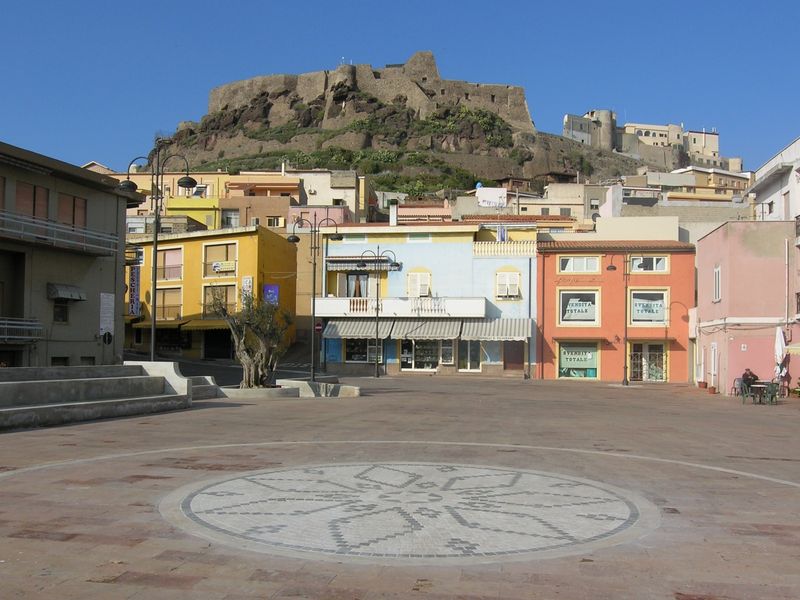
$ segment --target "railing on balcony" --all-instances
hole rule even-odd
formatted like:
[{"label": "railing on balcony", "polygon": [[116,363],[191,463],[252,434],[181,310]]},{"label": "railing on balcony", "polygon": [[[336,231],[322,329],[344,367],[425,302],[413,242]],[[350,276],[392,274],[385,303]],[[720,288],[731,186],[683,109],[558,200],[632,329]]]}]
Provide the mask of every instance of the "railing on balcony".
[{"label": "railing on balcony", "polygon": [[536,242],[533,240],[526,241],[497,241],[473,242],[473,256],[535,256]]},{"label": "railing on balcony", "polygon": [[43,339],[44,335],[43,327],[41,323],[35,319],[5,318],[0,317],[0,341],[21,343],[32,342]]},{"label": "railing on balcony", "polygon": [[203,262],[203,271],[205,277],[232,277],[236,275],[237,265],[237,260],[230,260],[207,262]]},{"label": "railing on balcony", "polygon": [[[486,299],[482,297],[388,297],[380,299],[379,310],[381,316],[392,317],[484,317],[486,312]],[[316,299],[316,315],[323,317],[362,317],[375,315],[376,309],[376,298],[371,298],[326,297]]]},{"label": "railing on balcony", "polygon": [[161,266],[156,268],[157,276],[158,281],[177,280],[182,279],[182,265],[170,265],[166,266]]},{"label": "railing on balcony", "polygon": [[35,218],[7,211],[0,211],[0,238],[10,238],[37,244],[78,251],[90,254],[106,256],[115,254],[119,246],[119,240],[118,236],[74,226],[65,225],[48,220]]},{"label": "railing on balcony", "polygon": [[[220,318],[220,313],[215,309],[213,305],[209,304],[204,304],[202,310],[202,314],[203,318]],[[229,313],[236,313],[236,303],[224,303],[225,310]]]},{"label": "railing on balcony", "polygon": [[182,315],[182,305],[173,305],[156,303],[156,320],[171,320],[180,319]]}]

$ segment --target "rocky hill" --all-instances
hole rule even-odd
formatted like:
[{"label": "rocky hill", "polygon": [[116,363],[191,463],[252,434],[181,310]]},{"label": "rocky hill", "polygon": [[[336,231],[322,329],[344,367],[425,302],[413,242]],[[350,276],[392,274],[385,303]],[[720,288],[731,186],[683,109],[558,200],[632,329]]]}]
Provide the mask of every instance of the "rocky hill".
[{"label": "rocky hill", "polygon": [[536,178],[550,173],[575,174],[594,180],[634,173],[641,162],[614,153],[592,149],[560,136],[535,131],[523,90],[516,86],[472,83],[441,79],[432,54],[424,52],[415,54],[407,63],[374,70],[370,65],[342,65],[334,71],[260,77],[222,86],[211,91],[208,114],[199,122],[182,122],[171,139],[175,150],[187,156],[196,170],[278,168],[283,161],[301,168],[354,169],[372,175],[377,189],[419,192],[444,188],[471,188],[477,180],[488,181],[510,176]]}]

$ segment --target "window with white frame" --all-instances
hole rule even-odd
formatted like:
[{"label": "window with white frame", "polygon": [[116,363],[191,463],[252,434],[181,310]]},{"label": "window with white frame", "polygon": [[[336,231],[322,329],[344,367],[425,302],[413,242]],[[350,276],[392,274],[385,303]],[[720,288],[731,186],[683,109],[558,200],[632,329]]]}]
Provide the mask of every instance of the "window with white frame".
[{"label": "window with white frame", "polygon": [[645,291],[633,290],[631,293],[631,322],[634,324],[666,324],[666,291],[655,291],[649,290]]},{"label": "window with white frame", "polygon": [[232,228],[240,226],[240,214],[238,209],[223,209],[221,212],[222,228]]},{"label": "window with white frame", "polygon": [[408,242],[412,243],[429,242],[431,241],[431,233],[409,233],[407,238]]},{"label": "window with white frame", "polygon": [[667,256],[631,256],[630,261],[630,272],[666,272],[668,267],[668,260]]},{"label": "window with white frame", "polygon": [[595,256],[563,256],[559,258],[559,271],[565,273],[595,273],[599,272],[599,257]]},{"label": "window with white frame", "polygon": [[343,234],[343,243],[366,243],[367,239],[367,234]]},{"label": "window with white frame", "polygon": [[713,301],[717,302],[721,300],[721,268],[718,264],[714,269],[713,278]]},{"label": "window with white frame", "polygon": [[[360,339],[345,339],[345,362],[375,363],[376,339],[358,338]],[[382,347],[382,343],[377,345],[378,349],[378,362],[383,364]]]},{"label": "window with white frame", "polygon": [[565,326],[579,326],[594,325],[599,323],[599,314],[598,305],[599,295],[596,290],[559,290],[559,324]]},{"label": "window with white frame", "polygon": [[444,365],[454,365],[454,350],[455,340],[441,340],[441,346],[440,363]]},{"label": "window with white frame", "polygon": [[410,297],[425,297],[431,295],[431,274],[426,272],[408,273],[408,293]]},{"label": "window with white frame", "polygon": [[496,298],[519,298],[520,294],[520,272],[496,272]]}]

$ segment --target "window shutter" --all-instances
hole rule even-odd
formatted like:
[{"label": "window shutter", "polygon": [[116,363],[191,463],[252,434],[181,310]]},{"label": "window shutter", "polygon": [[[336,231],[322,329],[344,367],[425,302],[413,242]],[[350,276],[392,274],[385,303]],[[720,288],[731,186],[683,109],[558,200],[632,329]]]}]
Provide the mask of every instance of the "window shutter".
[{"label": "window shutter", "polygon": [[418,273],[419,289],[419,297],[426,296],[426,297],[431,295],[430,290],[430,274],[426,273]]},{"label": "window shutter", "polygon": [[508,289],[508,293],[509,297],[519,297],[519,273],[507,273],[508,279],[507,283]]},{"label": "window shutter", "polygon": [[337,297],[347,297],[347,277],[345,273],[337,273]]},{"label": "window shutter", "polygon": [[501,298],[508,295],[508,290],[507,279],[506,277],[507,273],[501,272],[496,274],[496,296]]}]

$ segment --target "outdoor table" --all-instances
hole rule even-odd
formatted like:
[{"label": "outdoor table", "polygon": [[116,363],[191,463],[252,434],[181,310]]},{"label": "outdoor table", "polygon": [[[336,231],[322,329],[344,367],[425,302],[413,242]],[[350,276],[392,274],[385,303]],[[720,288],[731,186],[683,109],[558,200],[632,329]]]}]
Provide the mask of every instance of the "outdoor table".
[{"label": "outdoor table", "polygon": [[760,404],[764,402],[764,395],[766,391],[767,387],[770,382],[766,381],[759,380],[749,386],[754,395],[754,404],[757,398],[758,403]]}]

